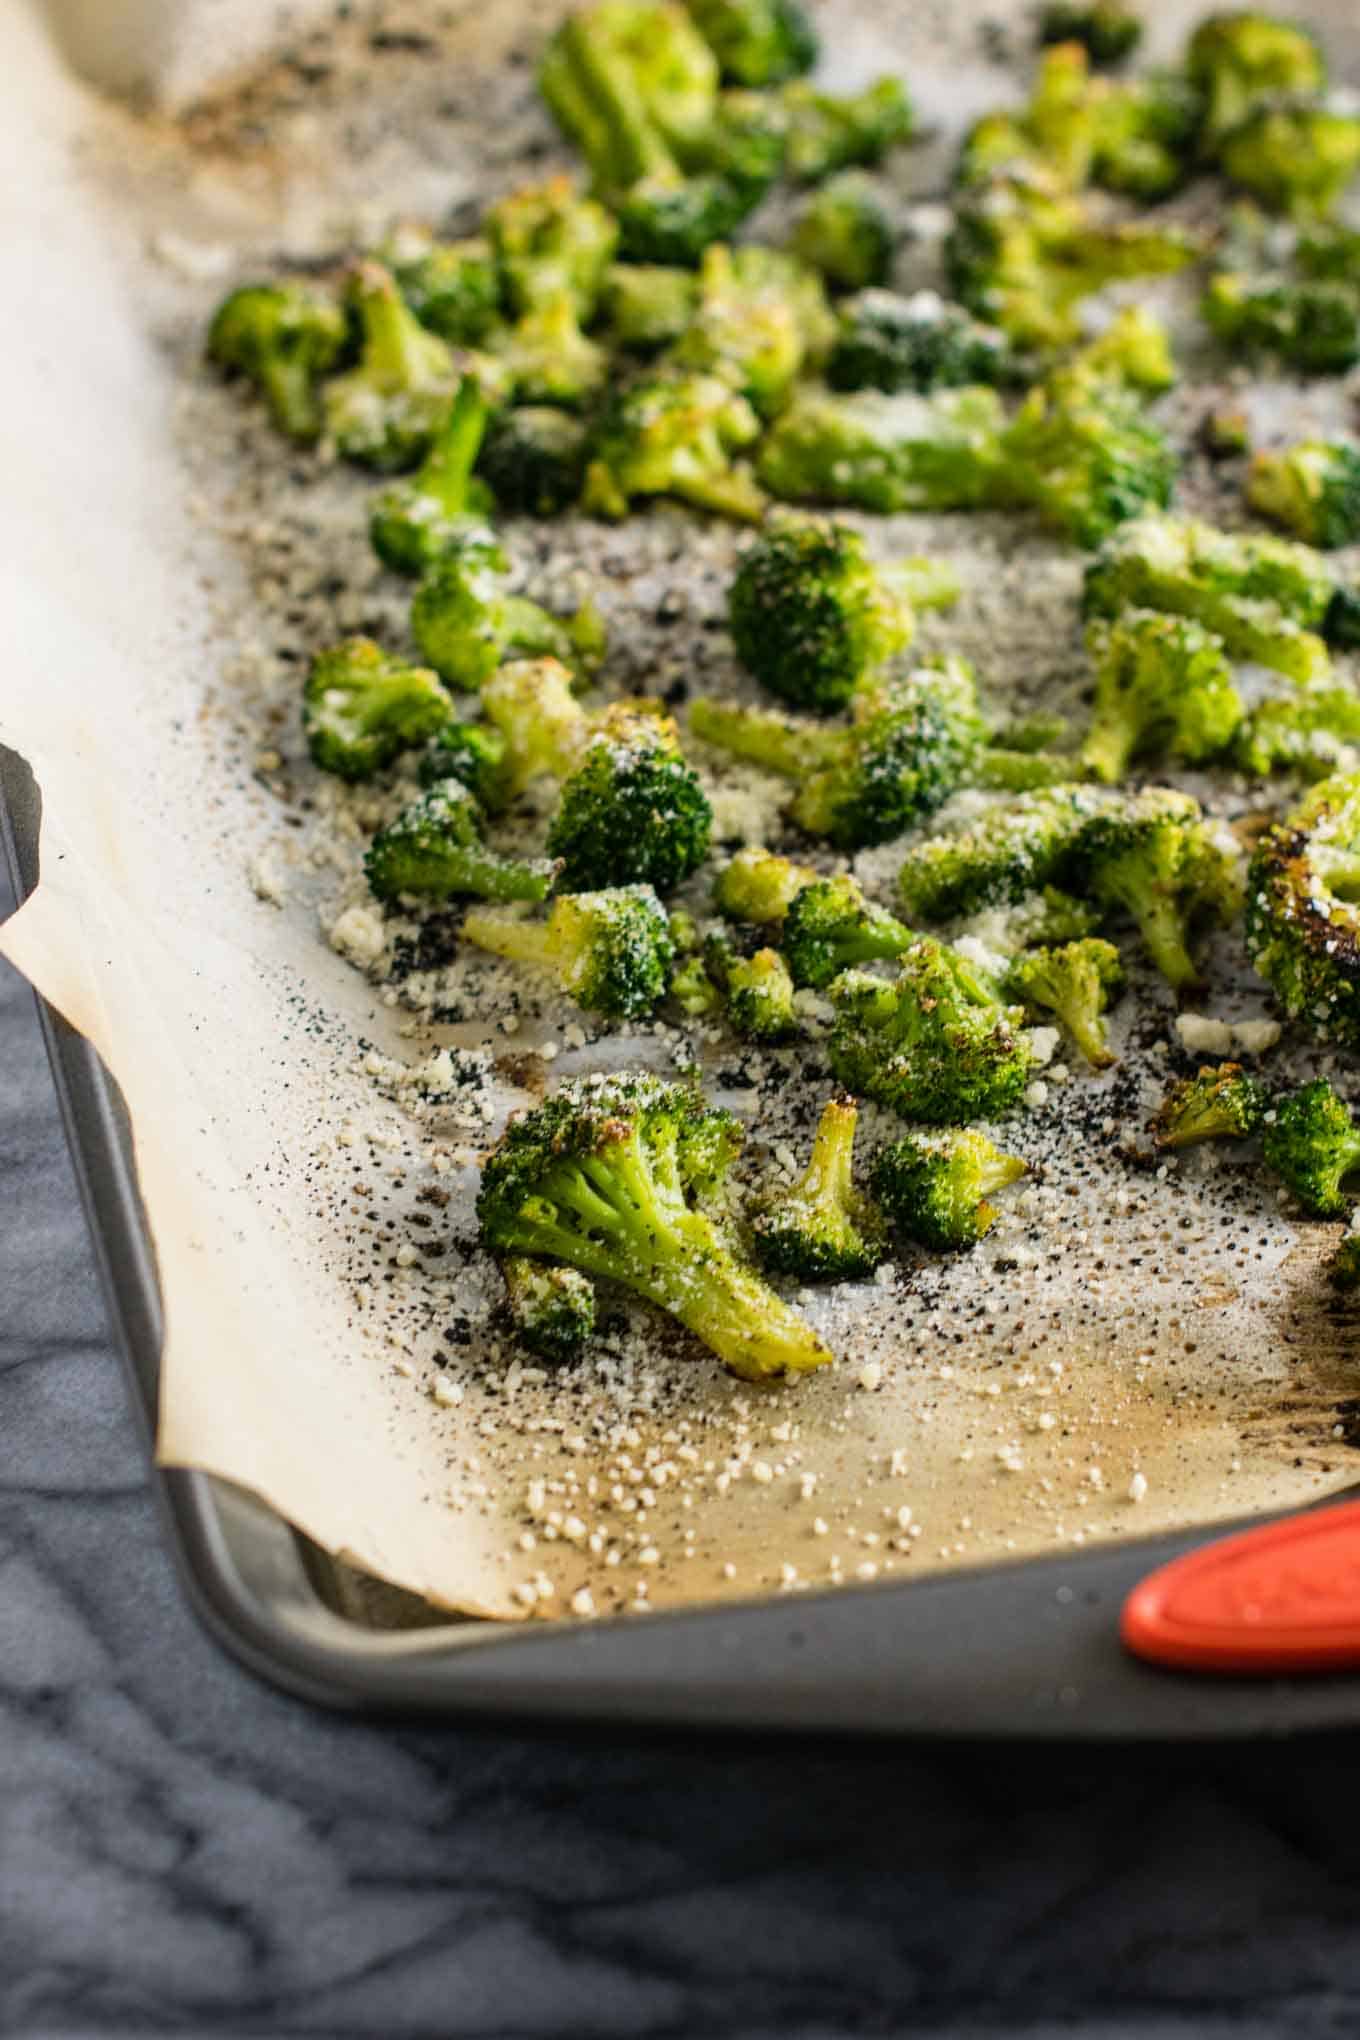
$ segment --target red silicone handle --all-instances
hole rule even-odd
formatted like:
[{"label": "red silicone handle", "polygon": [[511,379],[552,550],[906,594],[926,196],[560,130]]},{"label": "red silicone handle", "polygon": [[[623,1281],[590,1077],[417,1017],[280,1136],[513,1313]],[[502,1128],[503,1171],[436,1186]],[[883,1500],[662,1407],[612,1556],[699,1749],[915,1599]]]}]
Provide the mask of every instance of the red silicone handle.
[{"label": "red silicone handle", "polygon": [[1208,1672],[1273,1675],[1360,1667],[1360,1501],[1274,1522],[1200,1548],[1168,1564],[1140,1584],[1125,1602],[1121,1624],[1122,1640],[1133,1653],[1160,1664]]}]

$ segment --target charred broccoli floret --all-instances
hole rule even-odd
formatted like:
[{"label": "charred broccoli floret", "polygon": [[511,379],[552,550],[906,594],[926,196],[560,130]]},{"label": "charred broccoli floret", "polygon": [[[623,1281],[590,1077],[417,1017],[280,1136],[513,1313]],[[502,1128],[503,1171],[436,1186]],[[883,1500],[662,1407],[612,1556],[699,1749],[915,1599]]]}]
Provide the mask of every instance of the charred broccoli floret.
[{"label": "charred broccoli floret", "polygon": [[874,1194],[891,1220],[907,1237],[938,1250],[951,1251],[971,1247],[990,1229],[1000,1215],[987,1196],[1026,1175],[1028,1166],[1021,1158],[1004,1153],[987,1136],[975,1130],[951,1129],[929,1137],[905,1137],[876,1156],[871,1178]]},{"label": "charred broccoli floret", "polygon": [[1187,47],[1187,72],[1206,100],[1200,144],[1207,156],[1215,156],[1226,137],[1239,128],[1261,106],[1280,94],[1308,95],[1321,91],[1326,83],[1326,67],[1318,44],[1305,30],[1281,20],[1246,10],[1213,15],[1198,24]]},{"label": "charred broccoli floret", "polygon": [[929,395],[906,391],[890,396],[874,390],[843,395],[810,388],[797,395],[766,437],[757,462],[757,476],[773,495],[788,501],[851,505],[882,512],[973,508],[995,497],[1004,417],[997,393],[989,387],[939,388]]},{"label": "charred broccoli floret", "polygon": [[577,500],[581,492],[588,453],[588,429],[584,421],[565,410],[547,405],[525,405],[500,413],[490,422],[479,460],[479,471],[500,509],[543,517],[552,516]]},{"label": "charred broccoli floret", "polygon": [[452,778],[464,786],[489,813],[498,813],[507,805],[512,788],[507,758],[507,743],[500,731],[488,722],[447,721],[431,741],[419,762],[418,776],[422,784],[430,788]]},{"label": "charred broccoli floret", "polygon": [[769,924],[783,920],[796,894],[819,876],[812,868],[760,848],[750,847],[740,850],[718,874],[713,883],[713,903],[726,918],[755,925]]},{"label": "charred broccoli floret", "polygon": [[1157,794],[1127,797],[1073,784],[1028,792],[993,806],[967,828],[920,843],[908,852],[899,874],[899,890],[909,914],[936,921],[995,905],[1018,902],[1079,863],[1084,836],[1091,823],[1109,810],[1162,813],[1165,805],[1173,812],[1195,815],[1198,806],[1187,796]]},{"label": "charred broccoli floret", "polygon": [[1348,1230],[1337,1245],[1328,1267],[1328,1279],[1334,1286],[1345,1291],[1354,1290],[1360,1283],[1360,1232]]},{"label": "charred broccoli floret", "polygon": [[795,380],[810,358],[826,353],[835,329],[819,277],[791,256],[759,246],[734,249],[720,243],[706,250],[701,263],[698,298],[693,318],[667,359],[683,370],[721,378],[742,394],[760,415],[770,417],[783,407]]},{"label": "charred broccoli floret", "polygon": [[888,213],[874,184],[860,172],[848,171],[830,179],[805,201],[794,223],[789,246],[798,257],[820,273],[833,289],[859,290],[886,282],[892,263],[894,236]]},{"label": "charred broccoli floret", "polygon": [[996,494],[1034,507],[1048,525],[1080,545],[1095,547],[1117,526],[1169,501],[1177,467],[1176,456],[1164,433],[1146,418],[1146,405],[1111,377],[1079,368],[1059,372],[1032,389],[1002,437]]},{"label": "charred broccoli floret", "polygon": [[717,58],[724,78],[746,87],[762,87],[777,84],[810,70],[818,56],[818,41],[813,25],[798,0],[685,0],[689,14]]},{"label": "charred broccoli floret", "polygon": [[1131,53],[1141,39],[1143,24],[1138,14],[1122,0],[1052,0],[1042,8],[1039,21],[1039,41],[1044,44],[1080,43],[1093,64],[1104,67],[1116,67]]},{"label": "charred broccoli floret", "polygon": [[1116,1059],[1109,1047],[1103,1013],[1112,995],[1116,995],[1123,984],[1124,972],[1117,948],[1105,940],[1090,937],[1058,946],[1029,949],[1012,961],[1003,984],[1007,994],[1028,1007],[1053,1011],[1092,1068],[1109,1068]]},{"label": "charred broccoli floret", "polygon": [[325,383],[322,398],[326,430],[342,454],[363,465],[387,472],[410,467],[421,457],[446,414],[458,380],[458,358],[442,339],[422,325],[406,304],[391,273],[373,262],[360,263],[351,279],[349,295],[362,331],[362,350],[357,366]]},{"label": "charred broccoli floret", "polygon": [[832,877],[813,879],[798,890],[788,907],[780,942],[795,984],[821,989],[830,984],[843,970],[902,955],[915,939],[914,933],[882,908],[865,897],[857,881],[847,873]]},{"label": "charred broccoli floret", "polygon": [[1019,1007],[1005,1004],[980,971],[961,954],[930,938],[918,937],[902,956],[899,977],[892,982],[858,969],[845,972],[829,988],[835,1016],[828,1044],[832,1072],[851,1091],[874,1099],[909,1119],[938,1125],[1001,1117],[1019,1103],[1029,1082],[1032,1061]]},{"label": "charred broccoli floret", "polygon": [[1304,375],[1343,373],[1360,358],[1360,302],[1351,286],[1325,279],[1252,278],[1226,270],[1212,277],[1200,308],[1208,326],[1231,351],[1251,357],[1273,355]]},{"label": "charred broccoli floret", "polygon": [[710,979],[721,993],[729,1023],[740,1037],[762,1044],[775,1044],[790,1039],[797,1031],[793,980],[780,951],[766,945],[747,956],[739,951],[727,935],[716,931],[706,939],[703,952],[704,963]]},{"label": "charred broccoli floret", "polygon": [[698,279],[691,269],[652,263],[615,263],[607,277],[602,303],[609,336],[618,347],[643,355],[653,355],[680,338],[693,319],[698,302]]},{"label": "charred broccoli floret", "polygon": [[771,690],[798,706],[824,712],[844,707],[868,674],[912,641],[918,607],[945,605],[958,597],[958,579],[948,570],[919,559],[878,566],[869,557],[861,534],[849,526],[827,520],[783,520],[767,528],[743,556],[727,597],[729,623],[739,658]]},{"label": "charred broccoli floret", "polygon": [[448,242],[437,241],[426,229],[402,226],[379,249],[379,258],[391,271],[406,302],[420,321],[453,346],[478,345],[495,329],[500,318],[501,282],[494,251],[487,239],[471,238]]},{"label": "charred broccoli floret", "polygon": [[751,1229],[758,1258],[766,1268],[806,1281],[845,1281],[870,1276],[883,1257],[883,1220],[871,1201],[856,1190],[853,1179],[853,1150],[859,1110],[851,1098],[839,1097],[827,1103],[819,1120],[807,1169],[792,1187],[775,1195],[755,1214]]},{"label": "charred broccoli floret", "polygon": [[1224,175],[1272,209],[1298,216],[1319,216],[1330,212],[1360,163],[1360,120],[1323,107],[1298,103],[1260,106],[1245,122],[1224,138],[1218,160]]},{"label": "charred broccoli floret", "polygon": [[1243,770],[1257,777],[1279,770],[1294,771],[1312,779],[1328,776],[1343,768],[1346,753],[1360,745],[1360,697],[1349,687],[1336,686],[1295,690],[1286,695],[1265,697],[1250,710],[1235,736],[1233,758]]},{"label": "charred broccoli floret", "polygon": [[1351,1045],[1360,1044],[1360,823],[1360,774],[1330,777],[1313,787],[1298,808],[1261,838],[1252,857],[1247,880],[1246,937],[1249,956],[1290,1018],[1300,1019],[1313,1033]]},{"label": "charred broccoli floret", "polygon": [[915,128],[914,110],[901,80],[886,75],[857,94],[835,96],[801,81],[783,87],[782,106],[787,123],[786,168],[797,182],[817,182],[844,168],[873,166],[882,160],[890,147],[911,137]]},{"label": "charred broccoli floret", "polygon": [[1244,488],[1250,506],[1306,543],[1326,550],[1351,543],[1360,537],[1360,448],[1347,442],[1312,439],[1297,443],[1280,452],[1258,452],[1252,461]]},{"label": "charred broccoli floret", "polygon": [[688,1087],[638,1074],[574,1080],[532,1111],[514,1118],[486,1165],[477,1209],[483,1240],[494,1252],[548,1256],[593,1278],[617,1281],[669,1313],[710,1347],[730,1371],[749,1381],[771,1379],[820,1367],[833,1358],[809,1326],[736,1257],[715,1219],[696,1206],[739,1146],[739,1130],[729,1115],[715,1113]]},{"label": "charred broccoli floret", "polygon": [[691,728],[699,738],[800,784],[788,811],[799,827],[848,851],[895,837],[938,807],[960,783],[977,749],[980,728],[968,686],[956,665],[948,674],[926,670],[855,697],[853,722],[838,728],[796,723],[780,714],[701,697],[691,705]]},{"label": "charred broccoli floret", "polygon": [[694,374],[644,382],[620,393],[608,408],[596,434],[593,457],[587,469],[583,503],[588,510],[610,518],[623,518],[634,496],[673,495],[698,507],[743,521],[759,521],[767,502],[747,468],[732,458],[760,435],[759,419],[747,401],[719,377]]},{"label": "charred broccoli floret", "polygon": [[557,619],[531,600],[504,592],[509,563],[499,546],[494,541],[464,547],[433,560],[419,584],[411,606],[411,631],[423,655],[446,682],[466,690],[475,690],[507,659],[549,657],[569,662],[593,663],[593,647],[588,641],[598,621],[588,608],[583,616],[588,648],[583,655],[577,623]]},{"label": "charred broccoli floret", "polygon": [[640,885],[557,897],[544,920],[529,920],[506,908],[473,908],[464,919],[462,935],[475,946],[548,974],[579,1006],[613,1019],[643,1018],[652,1012],[665,994],[674,958],[674,947],[665,911],[652,888]]},{"label": "charred broccoli floret", "polygon": [[475,378],[465,377],[434,437],[423,464],[409,480],[390,485],[377,496],[370,515],[370,537],[375,551],[387,566],[404,573],[418,574],[436,558],[483,528],[490,497],[484,484],[471,478],[486,424],[487,405]]},{"label": "charred broccoli floret", "polygon": [[1151,610],[1125,610],[1111,625],[1097,621],[1088,626],[1088,647],[1097,668],[1093,719],[1081,751],[1082,762],[1100,780],[1113,784],[1122,778],[1135,758],[1157,750],[1193,765],[1219,756],[1228,748],[1243,717],[1244,707],[1219,639],[1194,620]]},{"label": "charred broccoli floret", "polygon": [[995,327],[983,324],[962,308],[925,289],[907,297],[883,289],[867,289],[842,303],[838,336],[827,367],[827,380],[835,390],[877,389],[886,393],[980,384],[1000,384],[1010,379],[1014,366],[1007,338]]},{"label": "charred broccoli floret", "polygon": [[317,439],[323,426],[318,384],[338,360],[348,337],[344,313],[332,299],[311,287],[295,283],[245,285],[231,292],[215,312],[207,336],[207,355],[220,369],[246,376],[260,390],[276,428],[301,443]]},{"label": "charred broccoli floret", "polygon": [[481,686],[482,707],[502,745],[502,769],[507,800],[512,799],[534,780],[546,776],[564,778],[574,769],[591,728],[590,719],[573,694],[571,672],[559,659],[513,660],[494,671]]},{"label": "charred broccoli floret", "polygon": [[707,855],[712,833],[712,810],[699,782],[680,751],[676,726],[670,717],[625,703],[616,705],[599,718],[563,788],[560,803],[548,834],[548,850],[562,860],[562,886],[571,892],[642,883],[667,893],[697,869]]},{"label": "charred broccoli floret", "polygon": [[596,1321],[596,1299],[593,1281],[580,1270],[518,1256],[507,1256],[501,1263],[508,1312],[516,1338],[530,1353],[557,1365],[577,1358],[593,1337]]},{"label": "charred broccoli floret", "polygon": [[1271,1101],[1266,1087],[1235,1062],[1201,1067],[1195,1077],[1182,1079],[1171,1086],[1152,1124],[1157,1147],[1175,1148],[1214,1138],[1246,1139],[1261,1130]]},{"label": "charred broccoli floret", "polygon": [[1151,813],[1133,806],[1124,813],[1108,813],[1091,822],[1083,832],[1082,851],[1087,860],[1084,889],[1105,907],[1126,912],[1133,921],[1154,964],[1173,989],[1182,991],[1202,982],[1189,948],[1196,927],[1211,920],[1227,925],[1241,909],[1242,889],[1236,861],[1197,814]]},{"label": "charred broccoli floret", "polygon": [[421,745],[451,719],[454,705],[435,673],[387,653],[370,638],[353,636],[315,655],[303,693],[302,719],[310,753],[316,765],[349,781],[363,780],[393,762],[402,751]]},{"label": "charred broccoli floret", "polygon": [[383,901],[408,896],[439,901],[467,895],[499,901],[540,901],[546,897],[555,876],[555,866],[543,860],[517,860],[494,853],[482,840],[482,813],[471,792],[451,778],[425,792],[375,835],[365,856],[365,870],[372,892]]},{"label": "charred broccoli floret", "polygon": [[1312,684],[1331,673],[1327,648],[1316,632],[1327,613],[1335,587],[1326,563],[1310,548],[1264,535],[1225,533],[1184,517],[1146,515],[1113,530],[1085,574],[1084,603],[1088,614],[1111,617],[1128,607],[1144,607],[1192,617],[1222,638],[1229,655],[1270,666],[1297,683]]},{"label": "charred broccoli floret", "polygon": [[1319,1079],[1306,1083],[1279,1104],[1264,1128],[1263,1155],[1267,1166],[1278,1175],[1308,1213],[1319,1218],[1345,1215],[1354,1200],[1344,1195],[1344,1181],[1360,1167],[1360,1131],[1353,1125],[1350,1110],[1326,1080]]}]

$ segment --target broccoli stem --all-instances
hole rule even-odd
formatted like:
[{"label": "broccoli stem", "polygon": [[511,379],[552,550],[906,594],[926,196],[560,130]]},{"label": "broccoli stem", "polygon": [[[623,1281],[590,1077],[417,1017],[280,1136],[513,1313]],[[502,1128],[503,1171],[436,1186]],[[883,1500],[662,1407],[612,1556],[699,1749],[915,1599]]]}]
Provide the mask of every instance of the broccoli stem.
[{"label": "broccoli stem", "polygon": [[1107,785],[1116,785],[1125,775],[1142,732],[1134,718],[1107,716],[1093,724],[1082,744],[1081,759],[1088,773]]},{"label": "broccoli stem", "polygon": [[1088,777],[1081,760],[1073,755],[1055,754],[989,745],[975,755],[970,772],[971,784],[982,789],[1011,792],[1022,792],[1045,787],[1070,784]]},{"label": "broccoli stem", "polygon": [[372,265],[362,265],[358,274],[357,297],[364,338],[363,362],[376,387],[399,389],[418,386],[428,376],[432,336],[419,324],[385,270]]},{"label": "broccoli stem", "polygon": [[420,492],[435,498],[450,517],[462,512],[467,507],[468,485],[483,437],[487,418],[487,404],[474,377],[463,378],[445,421],[415,479]]},{"label": "broccoli stem", "polygon": [[748,471],[737,466],[717,475],[688,476],[678,469],[668,486],[669,492],[694,505],[747,523],[760,523],[769,505],[769,499]]},{"label": "broccoli stem", "polygon": [[527,597],[505,595],[501,603],[501,613],[506,633],[504,641],[507,650],[517,657],[551,656],[561,659],[564,664],[572,664],[576,649],[569,626]]},{"label": "broccoli stem", "polygon": [[808,1166],[799,1184],[799,1200],[826,1214],[833,1223],[840,1223],[855,1201],[853,1181],[853,1151],[858,1119],[858,1106],[850,1099],[832,1099],[824,1109],[817,1127]]},{"label": "broccoli stem", "polygon": [[1118,1059],[1108,1045],[1101,1016],[1099,986],[1074,984],[1066,993],[1054,999],[1053,1010],[1075,1042],[1091,1068],[1099,1070],[1112,1067]]},{"label": "broccoli stem", "polygon": [[1129,912],[1157,969],[1177,992],[1194,988],[1202,984],[1202,978],[1189,953],[1188,934],[1183,914],[1173,899],[1150,893],[1134,879],[1126,889],[1114,876],[1107,876],[1104,892]]},{"label": "broccoli stem", "polygon": [[[465,915],[462,928],[464,938],[480,948],[509,960],[528,964],[549,972],[553,971],[557,960],[557,945],[548,922],[534,921],[488,909],[473,908]],[[505,898],[543,897],[539,895],[504,895]]]},{"label": "broccoli stem", "polygon": [[947,564],[925,557],[911,556],[877,568],[877,576],[881,585],[915,610],[952,607],[959,599],[961,586],[957,573]]},{"label": "broccoli stem", "polygon": [[777,712],[736,706],[701,696],[690,705],[690,726],[695,736],[727,752],[794,781],[838,761],[844,742],[843,732],[796,727]]}]

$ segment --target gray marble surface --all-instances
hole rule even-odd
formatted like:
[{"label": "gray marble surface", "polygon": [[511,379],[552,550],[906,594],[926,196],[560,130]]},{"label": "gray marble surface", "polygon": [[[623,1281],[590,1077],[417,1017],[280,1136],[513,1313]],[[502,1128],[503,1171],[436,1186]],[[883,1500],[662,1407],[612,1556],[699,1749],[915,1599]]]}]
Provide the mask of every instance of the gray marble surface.
[{"label": "gray marble surface", "polygon": [[31,2039],[128,2034],[455,2036],[798,2036],[1018,2033],[1035,2036],[1353,2034],[1360,2029],[1360,1749],[1342,1739],[1232,1752],[1044,1751],[515,1735],[366,1724],[316,1713],[255,1683],[219,1653],[186,1610],[161,1543],[144,1457],[109,1343],[30,999],[0,964],[0,2033]]}]

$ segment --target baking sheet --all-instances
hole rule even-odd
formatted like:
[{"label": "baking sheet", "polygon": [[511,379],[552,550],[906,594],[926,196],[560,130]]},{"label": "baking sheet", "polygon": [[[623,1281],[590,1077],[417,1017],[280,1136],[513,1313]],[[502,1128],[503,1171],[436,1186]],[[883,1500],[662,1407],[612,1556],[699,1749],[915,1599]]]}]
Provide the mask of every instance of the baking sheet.
[{"label": "baking sheet", "polygon": [[[879,1283],[820,1293],[807,1308],[842,1355],[836,1374],[767,1393],[742,1387],[639,1312],[578,1375],[545,1382],[500,1343],[493,1273],[469,1247],[477,1162],[509,1105],[611,1054],[566,1006],[533,1011],[496,969],[416,981],[420,991],[484,1017],[433,1026],[368,982],[324,938],[363,893],[356,876],[364,815],[309,774],[294,720],[300,653],[342,628],[398,628],[405,591],[375,576],[364,555],[362,478],[291,459],[238,395],[206,380],[197,362],[202,319],[230,277],[262,255],[319,256],[381,225],[382,213],[438,212],[517,180],[551,143],[513,49],[534,46],[551,8],[429,29],[351,26],[180,117],[128,115],[91,101],[64,75],[31,15],[7,20],[6,228],[32,286],[4,309],[0,344],[25,393],[8,418],[7,675],[0,734],[31,758],[44,794],[43,883],[2,946],[101,1051],[128,1098],[168,1312],[159,1451],[164,1463],[203,1466],[261,1494],[329,1550],[443,1604],[498,1616],[648,1606],[915,1573],[1308,1500],[1347,1481],[1351,1328],[1317,1275],[1329,1228],[1295,1226],[1254,1170],[1200,1155],[1153,1174],[1129,1159],[1149,1104],[1178,1062],[1171,1007],[1150,987],[1126,1013],[1121,1072],[1062,1085],[1007,1134],[1037,1175],[984,1248],[959,1263],[896,1263]],[[613,533],[579,520],[511,535],[535,591],[563,593],[589,563],[615,627],[614,685],[737,682],[714,620],[734,535],[664,509]],[[897,520],[872,526],[884,553],[931,546],[956,558],[969,595],[933,641],[977,653],[993,691],[1078,684],[1074,558],[1002,520]],[[752,1121],[751,1170],[778,1168],[803,1149],[820,1095],[814,1016],[801,1054],[735,1058],[731,1045],[656,1033],[622,1051],[665,1067],[697,1047],[712,1092]],[[862,8],[837,48],[842,83],[900,61],[930,113],[990,102],[1007,89],[969,34]],[[715,790],[733,829],[774,818],[767,794],[734,774]],[[931,189],[943,145],[901,159],[902,202]],[[1240,973],[1214,1013],[1248,1020],[1265,1005]]]}]

